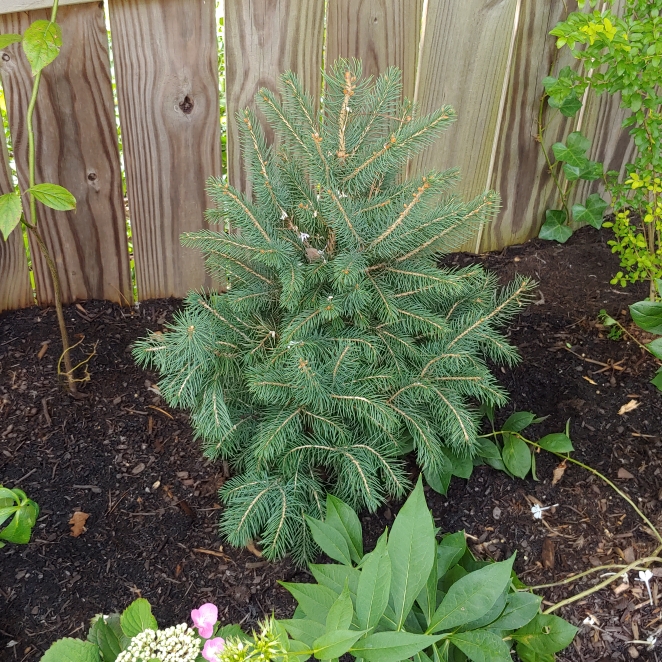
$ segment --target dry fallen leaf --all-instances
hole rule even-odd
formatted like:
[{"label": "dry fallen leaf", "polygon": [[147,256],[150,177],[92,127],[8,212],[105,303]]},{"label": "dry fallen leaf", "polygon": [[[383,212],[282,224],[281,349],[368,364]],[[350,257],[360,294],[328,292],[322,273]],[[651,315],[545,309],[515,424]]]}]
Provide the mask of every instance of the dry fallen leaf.
[{"label": "dry fallen leaf", "polygon": [[555,550],[554,541],[548,537],[543,541],[541,557],[542,561],[544,567],[548,569],[553,569],[555,565]]},{"label": "dry fallen leaf", "polygon": [[71,536],[75,537],[79,537],[85,530],[85,524],[88,518],[89,518],[89,514],[81,511],[76,511],[73,515],[69,522],[71,526]]},{"label": "dry fallen leaf", "polygon": [[622,415],[631,411],[632,411],[638,407],[641,403],[633,399],[628,402],[621,407],[618,412],[619,415]]},{"label": "dry fallen leaf", "polygon": [[260,558],[262,557],[262,552],[256,548],[253,542],[254,541],[248,541],[246,545],[246,548],[257,557]]},{"label": "dry fallen leaf", "polygon": [[625,469],[626,468],[620,467],[622,468],[619,468],[617,476],[621,479],[633,479],[634,477],[635,476]]},{"label": "dry fallen leaf", "polygon": [[36,357],[40,360],[44,357],[48,349],[50,342],[50,340],[49,340],[42,342],[42,343],[41,347]]},{"label": "dry fallen leaf", "polygon": [[566,459],[564,460],[554,469],[553,474],[552,485],[556,485],[562,478],[567,467]]}]

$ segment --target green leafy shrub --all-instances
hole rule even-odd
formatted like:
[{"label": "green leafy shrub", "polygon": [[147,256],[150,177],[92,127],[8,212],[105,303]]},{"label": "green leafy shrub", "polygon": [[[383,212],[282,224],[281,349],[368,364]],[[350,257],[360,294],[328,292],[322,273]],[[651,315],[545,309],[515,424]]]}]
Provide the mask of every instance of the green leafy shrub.
[{"label": "green leafy shrub", "polygon": [[[356,508],[376,509],[388,496],[403,496],[409,487],[399,457],[413,448],[421,467],[439,472],[450,466],[450,457],[474,456],[479,416],[472,403],[502,404],[507,396],[491,374],[486,361],[513,363],[518,356],[499,331],[527,301],[532,282],[520,278],[503,290],[479,265],[461,269],[437,268],[437,256],[455,249],[498,209],[498,196],[490,191],[465,204],[449,191],[458,178],[457,171],[433,172],[404,182],[399,170],[455,119],[449,106],[417,119],[410,102],[400,103],[401,75],[394,67],[373,82],[361,78],[361,63],[339,60],[325,78],[323,122],[316,115],[314,100],[303,93],[300,81],[290,72],[281,77],[282,102],[264,88],[255,99],[277,134],[278,150],[269,146],[252,110],[239,113],[245,162],[252,181],[252,199],[219,180],[209,180],[208,192],[219,208],[207,211],[209,221],[222,224],[219,230],[184,234],[183,243],[203,251],[209,273],[228,284],[227,294],[192,293],[166,334],[153,334],[135,345],[134,355],[140,363],[160,371],[159,389],[169,405],[190,408],[192,423],[209,457],[228,459],[239,474],[224,486],[221,530],[237,547],[259,539],[269,560],[290,552],[301,562],[314,552],[302,515],[323,516],[326,492],[331,491]],[[226,222],[237,232],[224,231]]]},{"label": "green leafy shrub", "polygon": [[[39,513],[39,505],[32,500],[20,489],[9,489],[0,485],[0,548],[4,547],[7,542],[18,544],[28,544]],[[8,524],[4,523],[9,520]]]},{"label": "green leafy shrub", "polygon": [[[619,255],[622,269],[615,276],[611,283],[624,285],[641,281],[650,281],[651,300],[655,296],[654,281],[662,277],[662,18],[662,0],[626,0],[621,17],[610,10],[572,13],[552,30],[559,48],[567,45],[582,65],[581,75],[565,67],[557,78],[549,77],[543,81],[550,105],[571,118],[581,109],[581,98],[588,86],[597,93],[620,94],[622,106],[630,111],[622,126],[629,127],[637,152],[634,162],[626,166],[626,175],[622,180],[614,170],[606,173],[605,180],[616,218],[603,226],[613,228],[615,238],[609,242],[613,251]],[[555,175],[556,164],[549,163],[562,198],[563,210],[549,210],[540,236],[565,241],[572,232],[564,223],[571,220],[566,197],[577,179],[597,179],[603,176],[601,165],[588,160],[584,155],[590,144],[580,133],[572,133],[567,146],[560,144],[553,147],[557,162],[564,161],[563,169],[568,185],[562,186]],[[599,227],[606,204],[596,193],[584,204],[572,207],[572,219]],[[540,133],[542,138],[542,107]],[[574,147],[569,144],[573,136]]]},{"label": "green leafy shrub", "polygon": [[413,658],[417,662],[469,659],[478,662],[511,662],[511,648],[515,645],[518,656],[525,662],[553,660],[554,654],[570,644],[577,630],[563,619],[539,611],[541,598],[526,591],[512,570],[514,557],[499,563],[477,561],[468,550],[463,532],[445,536],[437,543],[434,525],[420,481],[396,518],[391,531],[383,533],[372,552],[363,555],[361,524],[351,508],[332,497],[328,497],[326,521],[308,521],[316,542],[337,564],[310,565],[316,584],[283,584],[299,603],[294,619],[279,622],[297,642],[296,647],[301,652],[303,643],[318,660],[335,659],[346,653],[368,662],[396,662]]}]

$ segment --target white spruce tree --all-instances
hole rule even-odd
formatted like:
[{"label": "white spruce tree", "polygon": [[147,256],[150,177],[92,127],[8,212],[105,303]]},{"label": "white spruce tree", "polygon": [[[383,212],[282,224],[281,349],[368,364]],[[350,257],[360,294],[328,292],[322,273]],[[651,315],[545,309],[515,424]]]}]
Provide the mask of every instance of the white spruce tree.
[{"label": "white spruce tree", "polygon": [[238,114],[244,158],[252,186],[251,198],[220,180],[210,179],[207,191],[217,206],[206,214],[220,229],[186,234],[183,243],[203,251],[210,274],[227,283],[228,293],[191,293],[166,334],[152,334],[137,344],[133,353],[140,363],[160,371],[159,389],[169,405],[190,409],[192,423],[208,457],[229,460],[235,475],[220,491],[224,505],[220,531],[236,546],[259,540],[269,560],[290,553],[301,562],[315,552],[303,515],[322,519],[327,491],[359,509],[375,510],[388,497],[402,497],[410,487],[401,457],[412,449],[420,468],[437,475],[452,473],[454,460],[475,456],[479,405],[502,405],[507,397],[489,370],[487,362],[513,364],[518,356],[499,330],[526,304],[533,283],[520,278],[504,289],[480,265],[459,269],[437,267],[438,257],[457,248],[498,211],[498,194],[489,191],[466,203],[449,191],[459,178],[455,169],[402,180],[403,167],[456,118],[449,105],[419,119],[411,102],[401,100],[401,72],[394,67],[375,80],[362,77],[358,61],[339,60],[326,75],[322,114],[293,73],[281,76],[280,98],[263,88],[255,98],[277,137],[276,147],[268,145],[257,117],[250,109]]}]

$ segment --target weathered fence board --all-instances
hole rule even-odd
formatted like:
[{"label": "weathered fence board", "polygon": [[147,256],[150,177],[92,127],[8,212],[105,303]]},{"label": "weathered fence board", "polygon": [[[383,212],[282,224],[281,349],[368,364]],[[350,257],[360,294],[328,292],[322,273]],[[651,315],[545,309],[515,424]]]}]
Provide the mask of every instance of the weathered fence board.
[{"label": "weathered fence board", "polygon": [[411,173],[421,173],[427,170],[459,167],[462,178],[460,190],[465,197],[473,197],[489,188],[488,176],[498,127],[499,106],[507,73],[513,26],[516,19],[517,0],[498,0],[491,2],[480,0],[430,0],[423,20],[421,53],[417,87],[417,98],[422,113],[430,112],[444,104],[450,104],[458,112],[458,119],[432,147],[413,160]]},{"label": "weathered fence board", "polygon": [[[63,33],[63,44],[59,57],[43,71],[35,115],[37,181],[57,183],[69,189],[77,199],[77,210],[70,212],[57,212],[38,204],[39,228],[59,270],[64,302],[93,298],[127,302],[132,298],[116,130],[115,126],[107,38],[102,7],[95,3],[62,8],[57,17]],[[0,63],[0,71],[7,99],[9,119],[21,189],[27,188],[27,135],[25,118],[31,92],[32,75],[19,43],[6,48]],[[54,302],[50,275],[37,246],[30,242],[38,301],[43,304]],[[22,32],[33,20],[50,17],[48,10],[0,15],[0,32]]]},{"label": "weathered fence board", "polygon": [[[10,235],[7,241],[0,235],[0,311],[21,308],[30,306],[33,302],[22,232],[19,225]],[[10,173],[4,131],[0,129],[0,195],[12,192],[13,188]]]},{"label": "weathered fence board", "polygon": [[247,106],[253,106],[253,97],[260,87],[275,89],[279,75],[286,70],[293,70],[302,80],[307,91],[315,96],[321,85],[322,42],[324,9],[324,3],[317,0],[225,0],[225,31],[227,90],[228,150],[228,173],[231,183],[244,191],[248,186],[241,159],[238,129],[234,114]]},{"label": "weathered fence board", "polygon": [[418,54],[423,0],[328,0],[327,28],[326,67],[340,57],[362,59],[364,73],[375,76],[381,73],[389,66],[397,66],[403,71],[403,91],[405,97],[412,99],[414,95],[416,64]]},{"label": "weathered fence board", "polygon": [[[485,225],[480,250],[485,251],[523,242],[537,235],[544,218],[544,210],[559,204],[540,144],[537,140],[540,99],[543,92],[542,81],[550,72],[557,51],[553,37],[549,39],[548,32],[566,15],[565,0],[552,0],[548,2],[523,2],[507,97],[497,149],[494,175],[490,185],[500,193],[502,200],[501,213],[493,222]],[[545,144],[549,145],[565,138],[574,126],[574,122],[556,113],[545,131]],[[561,56],[572,60],[565,50]]]},{"label": "weathered fence board", "polygon": [[110,0],[109,6],[117,81],[118,98],[139,296],[143,299],[186,295],[189,290],[211,285],[199,253],[180,244],[181,233],[205,228],[204,211],[209,205],[205,191],[207,177],[221,175],[220,131],[218,88],[218,61],[214,2],[207,0]]}]

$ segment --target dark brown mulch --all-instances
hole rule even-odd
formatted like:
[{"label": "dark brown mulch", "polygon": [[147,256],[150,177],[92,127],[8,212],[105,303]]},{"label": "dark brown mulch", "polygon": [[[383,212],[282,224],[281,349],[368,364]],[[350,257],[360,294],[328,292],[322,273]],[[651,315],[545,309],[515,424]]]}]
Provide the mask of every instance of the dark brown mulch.
[{"label": "dark brown mulch", "polygon": [[[151,600],[158,619],[165,625],[186,620],[190,609],[208,600],[218,603],[222,620],[250,625],[264,615],[289,616],[294,605],[276,580],[306,580],[308,575],[287,562],[268,564],[247,550],[232,550],[217,537],[217,490],[227,476],[223,466],[202,459],[184,413],[168,409],[153,388],[156,376],[135,368],[129,346],[148,329],[160,329],[180,302],[155,300],[130,311],[104,302],[90,302],[67,309],[71,333],[84,335],[81,351],[97,350],[89,365],[92,380],[81,389],[88,397],[77,401],[65,393],[54,376],[58,341],[53,310],[31,309],[0,315],[0,483],[25,489],[43,508],[32,543],[24,547],[9,546],[0,551],[0,659],[35,661],[58,636],[82,636],[93,614],[120,610],[139,594]],[[540,283],[539,299],[516,322],[510,332],[524,359],[518,367],[496,371],[512,396],[512,405],[498,415],[500,423],[512,410],[529,410],[548,418],[533,429],[535,437],[562,429],[569,418],[577,457],[608,475],[641,506],[656,526],[661,526],[659,493],[662,486],[662,395],[649,383],[656,367],[631,340],[611,341],[596,320],[600,308],[626,321],[627,304],[646,295],[641,286],[623,291],[608,283],[618,264],[605,244],[607,236],[586,228],[564,246],[536,240],[481,259],[505,281],[516,272],[533,275]],[[518,549],[517,569],[528,584],[542,584],[595,565],[642,557],[655,548],[655,541],[620,496],[583,470],[569,465],[557,486],[550,483],[557,459],[545,453],[538,455],[538,480],[513,480],[487,467],[479,467],[470,481],[453,480],[448,497],[427,493],[439,526],[446,532],[464,528],[477,554],[501,559]],[[578,626],[591,614],[597,626],[584,625],[573,647],[561,657],[566,660],[657,659],[655,650],[627,642],[655,635],[662,626],[657,579],[653,579],[654,606],[648,605],[645,587],[630,574],[630,587],[617,594],[610,588],[559,612]],[[366,537],[372,541],[393,518],[399,504],[390,504],[373,515],[363,515]],[[68,522],[77,509],[89,514],[84,534],[72,538]],[[560,504],[540,522],[531,517],[531,497],[546,505]],[[572,594],[573,586],[543,591],[550,604]],[[476,258],[457,254],[448,260],[463,265]],[[618,409],[633,399],[638,407],[621,416]],[[51,341],[44,358],[37,358],[44,341]],[[583,590],[597,580],[594,576],[576,586]]]}]

